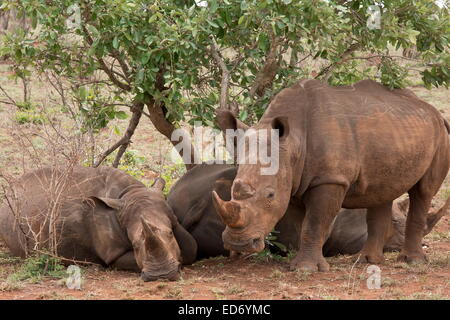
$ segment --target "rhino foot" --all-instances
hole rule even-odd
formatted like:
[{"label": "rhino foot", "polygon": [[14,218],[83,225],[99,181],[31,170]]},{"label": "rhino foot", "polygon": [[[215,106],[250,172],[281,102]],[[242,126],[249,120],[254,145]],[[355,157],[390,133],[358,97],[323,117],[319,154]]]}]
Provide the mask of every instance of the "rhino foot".
[{"label": "rhino foot", "polygon": [[307,260],[308,259],[302,259],[294,258],[290,263],[290,269],[291,271],[295,271],[300,270],[298,271],[315,272],[319,271],[322,272],[326,272],[330,270],[330,267],[328,263],[325,259],[326,258],[321,257],[321,258],[315,260],[311,259]]},{"label": "rhino foot", "polygon": [[409,254],[404,252],[401,252],[398,257],[397,260],[397,261],[402,262],[406,262],[406,263],[414,265],[415,264],[420,264],[428,262],[428,260],[425,254],[423,253],[413,253]]},{"label": "rhino foot", "polygon": [[374,264],[378,264],[383,263],[385,259],[383,254],[373,254],[361,252],[355,255],[354,256],[353,261],[355,262],[365,264],[363,263]]}]

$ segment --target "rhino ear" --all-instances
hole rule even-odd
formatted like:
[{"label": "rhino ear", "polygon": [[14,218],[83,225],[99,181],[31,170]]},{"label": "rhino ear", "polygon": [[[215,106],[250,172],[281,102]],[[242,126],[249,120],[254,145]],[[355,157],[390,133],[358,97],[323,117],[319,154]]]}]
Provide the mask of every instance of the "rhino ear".
[{"label": "rhino ear", "polygon": [[197,242],[193,237],[179,222],[176,216],[173,212],[169,206],[169,212],[170,212],[168,216],[171,222],[174,235],[180,249],[182,261],[182,263],[186,265],[191,264],[196,261],[197,251]]},{"label": "rhino ear", "polygon": [[248,126],[234,116],[234,114],[228,110],[218,109],[216,112],[216,119],[221,130],[225,132],[228,129],[236,130],[239,129],[245,130],[249,129],[249,126]]},{"label": "rhino ear", "polygon": [[281,116],[273,119],[271,125],[272,125],[272,129],[279,130],[279,136],[280,140],[286,138],[289,134],[289,122],[287,118],[288,117]]},{"label": "rhino ear", "polygon": [[409,203],[410,203],[409,197],[406,198],[401,200],[395,200],[395,202],[394,202],[398,207],[401,212],[406,215],[408,211],[409,207]]},{"label": "rhino ear", "polygon": [[197,255],[197,243],[191,234],[184,229],[184,227],[179,224],[174,226],[173,231],[175,237],[179,246],[181,254],[182,262],[185,265],[189,265],[195,262]]},{"label": "rhino ear", "polygon": [[122,210],[125,205],[125,201],[121,199],[114,199],[112,198],[100,197],[93,196],[88,198],[88,201],[98,202],[101,203],[107,207],[114,209],[119,211]]}]

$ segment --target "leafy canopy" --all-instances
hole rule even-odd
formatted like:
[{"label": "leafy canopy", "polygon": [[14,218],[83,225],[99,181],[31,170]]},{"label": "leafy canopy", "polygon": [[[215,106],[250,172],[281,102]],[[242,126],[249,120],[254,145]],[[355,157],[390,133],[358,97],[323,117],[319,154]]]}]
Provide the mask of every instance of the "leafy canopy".
[{"label": "leafy canopy", "polygon": [[[31,19],[32,31],[6,35],[0,54],[9,54],[15,60],[15,69],[19,77],[30,76],[29,69],[52,70],[74,84],[74,93],[84,106],[81,111],[91,116],[91,127],[104,127],[110,119],[126,117],[111,106],[119,102],[142,101],[148,105],[150,100],[162,105],[165,117],[172,125],[187,119],[213,126],[214,110],[219,103],[223,69],[212,54],[212,42],[216,43],[229,74],[228,102],[236,107],[242,120],[255,121],[261,116],[269,100],[276,92],[303,77],[311,77],[311,73],[333,84],[346,84],[365,78],[375,78],[391,87],[403,87],[407,76],[413,72],[400,63],[393,53],[395,49],[416,47],[420,64],[426,66],[419,71],[425,86],[447,86],[449,81],[449,17],[447,8],[440,8],[430,0],[357,0],[353,1],[337,0],[207,0],[207,7],[196,5],[195,1],[171,0],[5,0],[1,9],[15,8]],[[367,28],[368,7],[377,4],[381,9],[381,25],[379,29]],[[367,53],[382,58],[379,67],[367,67]],[[94,83],[86,80],[98,75],[102,80]],[[76,26],[67,23],[68,19],[76,24],[78,17],[80,23]],[[318,61],[321,68],[314,69]]]}]

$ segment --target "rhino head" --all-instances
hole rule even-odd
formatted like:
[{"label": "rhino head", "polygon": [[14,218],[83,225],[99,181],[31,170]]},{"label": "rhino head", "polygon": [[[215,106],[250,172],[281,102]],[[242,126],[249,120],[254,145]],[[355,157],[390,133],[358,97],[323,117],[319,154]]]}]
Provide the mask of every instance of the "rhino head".
[{"label": "rhino head", "polygon": [[177,280],[180,276],[181,266],[182,263],[192,263],[195,258],[196,252],[196,242],[192,237],[178,222],[172,210],[167,203],[162,191],[164,188],[165,183],[163,179],[157,179],[150,189],[142,188],[127,193],[124,197],[127,207],[124,211],[122,218],[122,224],[128,225],[127,230],[128,236],[132,244],[137,265],[141,271],[141,278],[145,281],[153,281],[159,279]]},{"label": "rhino head", "polygon": [[[291,197],[293,182],[295,163],[295,158],[290,153],[296,142],[289,138],[289,121],[284,117],[276,117],[261,121],[254,128],[249,128],[235,118],[231,112],[221,110],[217,115],[217,119],[221,128],[224,132],[241,129],[245,130],[244,139],[238,139],[238,149],[246,150],[245,157],[249,158],[251,154],[250,148],[245,145],[250,131],[256,132],[267,131],[265,137],[270,149],[272,143],[279,151],[278,170],[275,174],[263,175],[261,169],[270,166],[260,162],[260,158],[254,163],[245,159],[240,163],[237,174],[232,186],[231,200],[225,201],[214,191],[212,192],[214,205],[219,215],[226,226],[222,236],[224,243],[224,247],[228,250],[244,252],[257,252],[263,250],[265,246],[265,238],[272,230],[285,213]],[[279,141],[271,141],[270,129],[278,130]],[[259,145],[261,137],[257,135],[256,139]]]},{"label": "rhino head", "polygon": [[[386,243],[384,247],[384,251],[399,251],[402,249],[405,238],[405,231],[407,215],[409,207],[409,197],[402,200],[398,200],[394,201],[392,211],[392,223],[391,234]],[[444,204],[444,205],[437,209],[429,211],[426,218],[426,227],[424,231],[424,236],[431,232],[433,228],[444,215],[448,213],[450,206],[450,196]]]}]

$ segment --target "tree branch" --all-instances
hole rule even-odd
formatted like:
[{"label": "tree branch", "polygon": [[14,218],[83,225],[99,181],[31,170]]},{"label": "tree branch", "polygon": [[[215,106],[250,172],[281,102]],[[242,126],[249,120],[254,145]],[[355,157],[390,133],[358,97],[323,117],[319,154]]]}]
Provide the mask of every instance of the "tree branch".
[{"label": "tree branch", "polygon": [[269,50],[266,56],[265,64],[259,71],[255,78],[255,80],[249,92],[249,96],[253,99],[257,95],[258,97],[262,97],[266,89],[271,86],[279,68],[279,63],[281,56],[277,54],[277,50],[281,42],[279,38],[277,38],[272,32],[271,37],[271,42]]},{"label": "tree branch", "polygon": [[113,163],[113,167],[118,167],[121,157],[130,143],[135,130],[139,123],[141,118],[144,104],[140,102],[138,103],[134,103],[132,109],[133,114],[130,120],[126,131],[123,137],[112,146],[104,152],[101,155],[97,161],[94,165],[94,167],[98,167],[105,159],[109,155],[113,152],[120,147],[120,149]]},{"label": "tree branch", "polygon": [[17,107],[17,104],[15,100],[8,94],[4,88],[0,85],[0,91],[4,92],[3,93],[10,102],[10,103],[6,102],[2,102],[6,104],[16,105]]},{"label": "tree branch", "polygon": [[125,61],[124,61],[120,55],[120,52],[117,50],[113,50],[112,55],[118,62],[123,72],[124,80],[126,80],[128,83],[132,82],[130,80],[130,72],[129,67]]},{"label": "tree branch", "polygon": [[219,66],[222,71],[221,88],[219,108],[224,109],[229,109],[228,102],[229,81],[230,75],[229,71],[221,55],[217,46],[217,44],[214,38],[212,36],[211,40],[212,44],[211,45],[211,53],[214,59]]},{"label": "tree branch", "polygon": [[360,48],[360,44],[358,43],[353,43],[348,47],[346,51],[343,52],[340,56],[338,61],[331,63],[327,66],[322,69],[315,77],[316,79],[320,77],[324,76],[324,81],[327,82],[332,72],[335,68],[343,63],[348,60],[347,58],[353,53]]},{"label": "tree branch", "polygon": [[[113,70],[108,67],[102,57],[96,56],[96,58],[99,64],[101,69],[106,73],[109,78],[114,84],[120,88],[125,91],[131,91],[131,86],[127,84],[122,82],[118,79],[117,78],[114,73]],[[86,40],[89,45],[92,46],[93,42],[94,42],[87,29],[84,24],[83,26],[83,31],[86,36]],[[119,63],[120,65],[120,61],[118,59]]]}]

